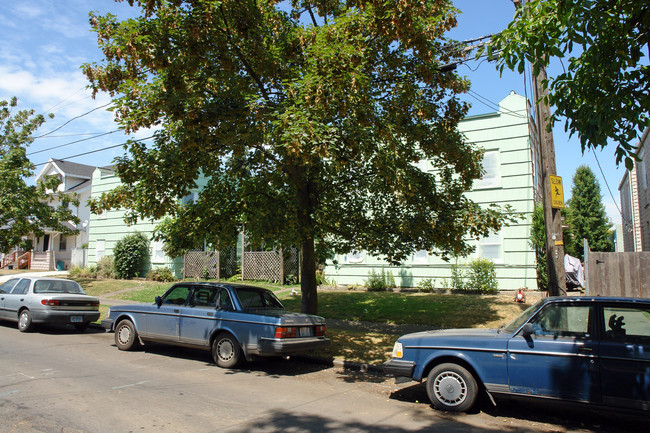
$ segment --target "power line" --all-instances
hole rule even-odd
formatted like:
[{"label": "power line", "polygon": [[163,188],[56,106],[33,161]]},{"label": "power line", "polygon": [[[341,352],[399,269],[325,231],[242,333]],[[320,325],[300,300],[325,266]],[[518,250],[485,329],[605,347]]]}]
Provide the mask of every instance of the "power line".
[{"label": "power line", "polygon": [[[140,139],[130,140],[126,142],[90,151],[62,158],[56,158],[56,160],[63,161],[69,160],[75,158],[103,151],[112,149],[123,146],[131,142],[139,142],[147,140],[155,137],[155,135],[151,135],[151,136]],[[36,167],[47,164],[48,161],[42,163],[34,164]]]},{"label": "power line", "polygon": [[115,133],[121,131],[120,129],[108,132],[99,134],[94,136],[82,139],[51,147],[36,151],[25,154],[29,156],[45,152],[64,147],[70,145],[97,138]]},{"label": "power line", "polygon": [[45,137],[61,129],[73,121],[80,118],[85,116],[93,112],[102,108],[104,108],[112,104],[112,102],[103,105],[95,108],[87,112],[80,115],[74,117],[69,120],[53,130],[46,133],[40,136],[34,137],[34,139],[37,139]]},{"label": "power line", "polygon": [[621,217],[622,222],[626,224],[632,222],[626,221],[625,220],[625,219],[621,210],[619,207],[617,202],[613,195],[613,194],[606,178],[596,153],[595,152],[593,148],[590,148],[593,154],[600,171],[608,191]]}]

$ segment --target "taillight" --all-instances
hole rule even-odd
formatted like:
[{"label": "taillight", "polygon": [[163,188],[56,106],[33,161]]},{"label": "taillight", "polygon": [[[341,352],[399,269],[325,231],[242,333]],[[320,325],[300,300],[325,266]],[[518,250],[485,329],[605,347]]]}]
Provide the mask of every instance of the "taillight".
[{"label": "taillight", "polygon": [[324,336],[326,332],[326,326],[324,325],[320,325],[315,327],[315,335],[318,336]]},{"label": "taillight", "polygon": [[42,305],[51,306],[60,306],[60,302],[59,300],[49,299],[44,299],[41,301]]},{"label": "taillight", "polygon": [[284,338],[294,338],[296,337],[297,329],[296,327],[276,327],[275,332],[275,338],[281,339]]},{"label": "taillight", "polygon": [[100,304],[100,302],[93,302],[91,303],[92,307],[94,307],[98,308]]}]

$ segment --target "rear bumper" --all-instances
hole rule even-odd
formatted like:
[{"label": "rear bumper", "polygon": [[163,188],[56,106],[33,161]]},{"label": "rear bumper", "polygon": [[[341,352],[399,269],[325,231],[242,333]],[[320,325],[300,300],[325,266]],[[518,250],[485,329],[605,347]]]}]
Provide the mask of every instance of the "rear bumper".
[{"label": "rear bumper", "polygon": [[[93,322],[99,319],[100,315],[100,311],[69,311],[47,310],[43,311],[39,310],[30,310],[33,323],[56,324],[76,324]],[[72,317],[79,318],[82,320],[73,322]]]},{"label": "rear bumper", "polygon": [[311,337],[309,338],[279,339],[270,339],[262,338],[255,347],[249,347],[248,349],[249,354],[264,356],[285,355],[289,355],[327,347],[331,344],[330,340],[324,337]]},{"label": "rear bumper", "polygon": [[415,362],[395,359],[391,359],[383,364],[383,369],[386,374],[390,374],[399,377],[407,377],[412,378],[415,366]]}]

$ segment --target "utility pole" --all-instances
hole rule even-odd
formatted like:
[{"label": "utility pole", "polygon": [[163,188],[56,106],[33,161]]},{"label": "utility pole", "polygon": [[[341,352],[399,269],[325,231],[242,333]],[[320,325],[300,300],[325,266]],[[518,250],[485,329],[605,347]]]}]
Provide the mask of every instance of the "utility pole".
[{"label": "utility pole", "polygon": [[556,174],[556,168],[554,144],[552,132],[547,129],[548,121],[550,117],[550,109],[546,101],[548,90],[541,84],[547,78],[545,68],[541,66],[538,75],[534,77],[534,94],[536,109],[537,126],[539,133],[542,175],[544,216],[546,237],[546,246],[548,277],[548,292],[550,296],[558,296],[566,293],[566,285],[564,263],[564,248],[561,215],[560,209],[553,206],[553,187],[551,180]]},{"label": "utility pole", "polygon": [[[550,108],[547,103],[548,89],[541,84],[547,79],[545,66],[540,66],[538,74],[533,77],[534,84],[533,88],[536,110],[536,121],[539,134],[542,176],[544,217],[546,238],[546,249],[548,280],[548,296],[558,296],[566,293],[566,279],[564,265],[564,251],[563,234],[560,208],[564,208],[563,201],[559,206],[552,201],[556,192],[551,180],[557,180],[554,144],[552,132],[548,126],[548,122],[550,118]],[[525,8],[524,0],[513,0],[515,7]]]}]

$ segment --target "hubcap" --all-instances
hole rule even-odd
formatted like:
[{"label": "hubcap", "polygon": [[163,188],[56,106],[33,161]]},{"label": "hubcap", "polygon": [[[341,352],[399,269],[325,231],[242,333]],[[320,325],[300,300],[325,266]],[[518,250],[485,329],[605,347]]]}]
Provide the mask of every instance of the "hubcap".
[{"label": "hubcap", "polygon": [[120,343],[121,344],[125,345],[129,342],[131,334],[130,330],[128,326],[121,326],[118,332],[118,339]]},{"label": "hubcap", "polygon": [[232,358],[234,354],[233,345],[231,341],[227,339],[224,339],[219,342],[217,349],[217,352],[220,359],[224,361],[228,361]]},{"label": "hubcap", "polygon": [[434,385],[434,391],[439,400],[450,406],[456,406],[462,403],[465,399],[467,395],[467,387],[465,382],[461,376],[454,372],[448,371],[442,373],[436,377]]},{"label": "hubcap", "polygon": [[19,321],[19,325],[21,328],[21,329],[26,327],[28,322],[28,317],[29,317],[27,313],[24,312],[20,314]]}]

